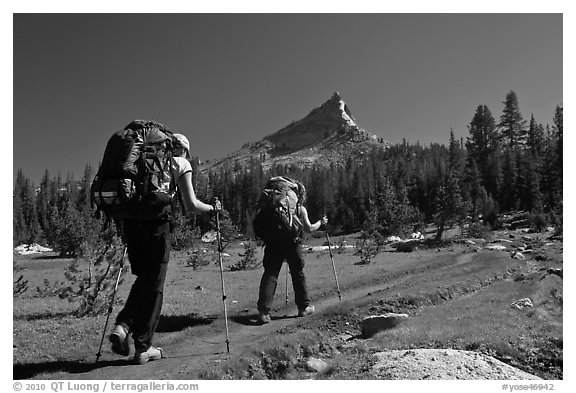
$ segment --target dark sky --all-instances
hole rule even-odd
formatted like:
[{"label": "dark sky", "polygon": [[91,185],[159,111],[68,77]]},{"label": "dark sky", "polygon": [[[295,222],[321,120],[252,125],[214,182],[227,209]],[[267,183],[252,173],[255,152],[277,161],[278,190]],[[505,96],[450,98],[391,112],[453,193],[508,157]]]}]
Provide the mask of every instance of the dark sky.
[{"label": "dark sky", "polygon": [[478,105],[487,105],[498,121],[508,91],[515,90],[524,119],[534,114],[537,123],[551,124],[555,106],[563,104],[563,18],[561,14],[351,14],[13,14],[13,175],[21,167],[26,175],[37,183],[46,169],[53,175],[80,177],[87,163],[97,166],[109,135],[134,119],[154,119],[190,137],[192,154],[205,158],[219,158],[238,149],[246,142],[256,141],[303,117],[338,90],[350,108],[359,126],[395,144],[402,141],[447,144],[451,127],[458,138],[463,137]]}]

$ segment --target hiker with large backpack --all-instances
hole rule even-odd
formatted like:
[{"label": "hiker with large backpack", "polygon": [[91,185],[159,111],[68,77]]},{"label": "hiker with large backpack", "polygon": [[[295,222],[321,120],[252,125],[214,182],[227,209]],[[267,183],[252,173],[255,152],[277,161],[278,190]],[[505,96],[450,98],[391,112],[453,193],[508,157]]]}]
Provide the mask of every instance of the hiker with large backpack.
[{"label": "hiker with large backpack", "polygon": [[295,301],[300,317],[311,315],[315,310],[314,306],[310,304],[304,272],[305,262],[302,253],[302,243],[303,231],[312,232],[327,224],[327,220],[325,216],[313,224],[309,221],[308,212],[304,205],[306,194],[304,185],[300,182],[284,176],[277,176],[270,179],[261,195],[253,224],[255,235],[265,243],[263,262],[264,272],[261,279],[257,307],[259,314],[259,321],[264,324],[271,322],[270,312],[278,280],[278,276],[284,261],[288,263],[295,295]]},{"label": "hiker with large backpack", "polygon": [[114,134],[108,142],[100,168],[91,188],[92,198],[99,210],[121,225],[122,237],[125,243],[132,272],[136,277],[124,306],[117,316],[114,327],[109,337],[113,352],[125,356],[130,356],[129,338],[131,334],[135,348],[134,361],[140,364],[163,357],[161,349],[153,346],[152,341],[160,316],[163,300],[163,290],[169,260],[170,246],[171,207],[176,192],[180,192],[185,209],[203,212],[219,211],[222,207],[218,201],[213,206],[197,199],[192,183],[192,168],[188,160],[190,144],[184,135],[173,133],[159,122],[137,120],[130,123],[125,129]]}]

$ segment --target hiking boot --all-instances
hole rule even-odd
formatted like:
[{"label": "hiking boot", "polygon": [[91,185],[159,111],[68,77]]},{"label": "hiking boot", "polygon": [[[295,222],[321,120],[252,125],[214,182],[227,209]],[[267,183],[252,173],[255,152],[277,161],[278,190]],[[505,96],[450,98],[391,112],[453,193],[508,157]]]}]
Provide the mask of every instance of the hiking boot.
[{"label": "hiking boot", "polygon": [[259,315],[258,319],[261,324],[266,324],[271,322],[271,318],[269,313],[259,313]]},{"label": "hiking boot", "polygon": [[111,348],[114,353],[124,356],[128,356],[130,353],[130,349],[128,336],[129,332],[123,325],[115,325],[113,330],[109,337],[109,341],[111,342],[112,346]]},{"label": "hiking boot", "polygon": [[140,349],[136,350],[134,357],[135,362],[141,365],[145,364],[149,361],[158,360],[163,357],[163,353],[161,348],[151,346],[146,349]]},{"label": "hiking boot", "polygon": [[298,314],[299,318],[300,317],[308,316],[313,314],[315,310],[315,306],[311,305],[303,309],[299,309]]}]

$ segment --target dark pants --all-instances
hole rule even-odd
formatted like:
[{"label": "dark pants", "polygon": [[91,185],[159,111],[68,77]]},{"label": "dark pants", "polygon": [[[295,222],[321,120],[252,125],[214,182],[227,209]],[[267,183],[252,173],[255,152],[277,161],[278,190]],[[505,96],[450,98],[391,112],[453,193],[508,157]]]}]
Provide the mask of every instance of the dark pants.
[{"label": "dark pants", "polygon": [[132,273],[137,276],[124,307],[117,316],[116,323],[127,327],[132,333],[136,349],[147,349],[150,345],[160,317],[163,299],[163,290],[169,258],[170,246],[170,227],[168,219],[144,222],[128,221],[124,222],[124,234]]},{"label": "dark pants", "polygon": [[266,245],[264,253],[263,263],[264,271],[261,281],[259,291],[259,299],[257,305],[258,311],[262,313],[269,313],[271,309],[279,275],[284,259],[288,262],[292,280],[295,296],[295,301],[298,309],[305,309],[309,304],[305,275],[304,274],[304,260],[302,256],[302,248],[300,244],[288,243],[290,244],[272,245]]}]

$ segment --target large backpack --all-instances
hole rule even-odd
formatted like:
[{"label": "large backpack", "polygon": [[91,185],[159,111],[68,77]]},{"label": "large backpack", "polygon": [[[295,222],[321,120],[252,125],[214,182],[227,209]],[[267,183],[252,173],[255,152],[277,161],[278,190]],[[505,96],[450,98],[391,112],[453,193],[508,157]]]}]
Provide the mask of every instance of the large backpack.
[{"label": "large backpack", "polygon": [[300,185],[292,179],[284,176],[277,176],[269,179],[258,201],[257,210],[253,223],[253,227],[256,238],[263,240],[266,244],[275,243],[297,242],[301,239],[303,230],[300,219],[298,218],[299,200],[302,190]]},{"label": "large backpack", "polygon": [[153,121],[134,120],[122,130],[114,133],[108,141],[100,167],[91,187],[91,202],[96,205],[98,212],[104,212],[108,218],[138,220],[144,221],[157,219],[169,214],[176,186],[172,174],[172,156],[173,134],[168,128],[161,124]]}]

